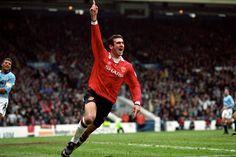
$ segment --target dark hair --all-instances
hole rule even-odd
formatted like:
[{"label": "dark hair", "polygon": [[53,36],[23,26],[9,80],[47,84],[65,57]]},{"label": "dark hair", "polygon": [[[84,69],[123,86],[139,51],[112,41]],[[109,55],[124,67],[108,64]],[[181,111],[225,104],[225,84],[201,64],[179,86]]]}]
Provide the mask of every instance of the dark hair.
[{"label": "dark hair", "polygon": [[11,62],[12,64],[13,62],[11,58],[4,58],[3,62],[4,61],[6,60]]},{"label": "dark hair", "polygon": [[113,35],[109,38],[108,38],[107,42],[108,46],[110,45],[114,45],[114,41],[113,40],[117,38],[122,38],[123,40],[123,36],[119,34],[115,34]]},{"label": "dark hair", "polygon": [[223,89],[226,90],[230,91],[230,88],[227,86]]}]

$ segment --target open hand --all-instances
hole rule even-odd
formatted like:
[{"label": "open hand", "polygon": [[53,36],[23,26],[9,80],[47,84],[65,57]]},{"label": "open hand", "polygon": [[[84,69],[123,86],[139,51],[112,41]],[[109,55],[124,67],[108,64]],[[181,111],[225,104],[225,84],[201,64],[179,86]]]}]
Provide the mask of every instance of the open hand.
[{"label": "open hand", "polygon": [[137,118],[136,117],[140,111],[141,107],[140,105],[134,105],[133,108],[133,118]]}]

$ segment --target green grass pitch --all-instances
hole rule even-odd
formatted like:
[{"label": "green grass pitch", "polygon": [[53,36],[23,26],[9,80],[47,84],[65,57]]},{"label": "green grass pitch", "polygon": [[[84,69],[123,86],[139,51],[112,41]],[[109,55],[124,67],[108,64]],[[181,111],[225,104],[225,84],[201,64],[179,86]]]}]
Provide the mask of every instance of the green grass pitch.
[{"label": "green grass pitch", "polygon": [[[219,131],[188,131],[166,132],[152,132],[128,134],[109,134],[91,135],[87,142],[75,151],[70,157],[236,157],[236,136],[224,135],[222,130]],[[46,137],[12,138],[0,139],[0,157],[60,157],[60,152],[69,140],[72,137],[66,136],[61,136],[57,137]]]}]

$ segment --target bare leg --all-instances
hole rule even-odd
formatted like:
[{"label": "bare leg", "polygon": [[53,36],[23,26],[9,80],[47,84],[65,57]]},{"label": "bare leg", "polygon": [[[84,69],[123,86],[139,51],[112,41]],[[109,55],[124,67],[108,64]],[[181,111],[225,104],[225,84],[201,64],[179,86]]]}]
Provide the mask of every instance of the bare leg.
[{"label": "bare leg", "polygon": [[97,111],[97,107],[94,101],[91,100],[94,100],[94,97],[90,97],[88,98],[89,102],[86,104],[85,105],[85,112],[84,116],[80,122],[74,136],[73,136],[71,140],[63,150],[61,154],[62,157],[69,157],[72,152],[82,144],[83,144],[84,140],[85,142],[86,140],[93,131],[96,130],[96,127],[92,124],[96,117]]},{"label": "bare leg", "polygon": [[[91,124],[92,124],[96,117],[97,108],[95,103],[94,102],[90,102],[85,105],[85,112],[84,116],[80,122],[76,131],[75,135],[72,137],[71,142],[78,144],[76,143],[80,142],[78,143],[82,143],[82,141],[80,141],[80,138],[82,134],[86,131],[88,126]],[[90,99],[94,99],[92,96]]]},{"label": "bare leg", "polygon": [[90,134],[97,129],[92,123],[91,125],[89,125],[85,132],[84,132],[80,138],[82,141],[82,142],[86,141]]},{"label": "bare leg", "polygon": [[0,126],[3,126],[3,120],[4,118],[2,114],[0,112]]}]

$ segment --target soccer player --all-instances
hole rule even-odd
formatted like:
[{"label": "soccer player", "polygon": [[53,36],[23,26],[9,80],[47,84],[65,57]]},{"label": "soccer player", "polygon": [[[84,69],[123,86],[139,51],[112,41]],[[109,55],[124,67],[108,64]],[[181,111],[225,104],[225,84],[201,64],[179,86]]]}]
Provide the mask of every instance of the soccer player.
[{"label": "soccer player", "polygon": [[223,106],[222,111],[223,109],[222,114],[222,121],[224,129],[224,134],[228,134],[228,130],[227,126],[232,123],[232,114],[234,106],[234,101],[232,97],[229,93],[229,89],[227,88],[225,88],[224,91]]},{"label": "soccer player", "polygon": [[125,83],[128,85],[131,92],[134,103],[135,104],[133,108],[134,118],[140,112],[141,106],[141,88],[134,70],[131,64],[123,59],[124,45],[123,37],[120,35],[115,35],[111,36],[108,40],[108,44],[110,51],[107,51],[104,47],[97,19],[98,8],[94,0],[90,9],[91,23],[91,45],[94,59],[94,63],[89,81],[89,89],[87,93],[84,98],[85,104],[85,113],[83,117],[80,121],[77,129],[74,135],[66,147],[62,150],[61,155],[63,157],[69,157],[73,150],[80,146],[89,136],[95,130],[103,123],[105,118],[111,110],[112,106],[115,102],[120,88],[123,83]]},{"label": "soccer player", "polygon": [[233,114],[234,126],[234,133],[233,131],[232,135],[236,135],[236,109]]},{"label": "soccer player", "polygon": [[15,83],[16,77],[15,79],[15,75],[11,72],[12,63],[12,59],[8,58],[5,58],[2,63],[1,65],[2,69],[0,71],[0,121],[4,117],[6,113],[6,109],[8,105],[9,99],[8,100],[9,94],[10,92]]}]

